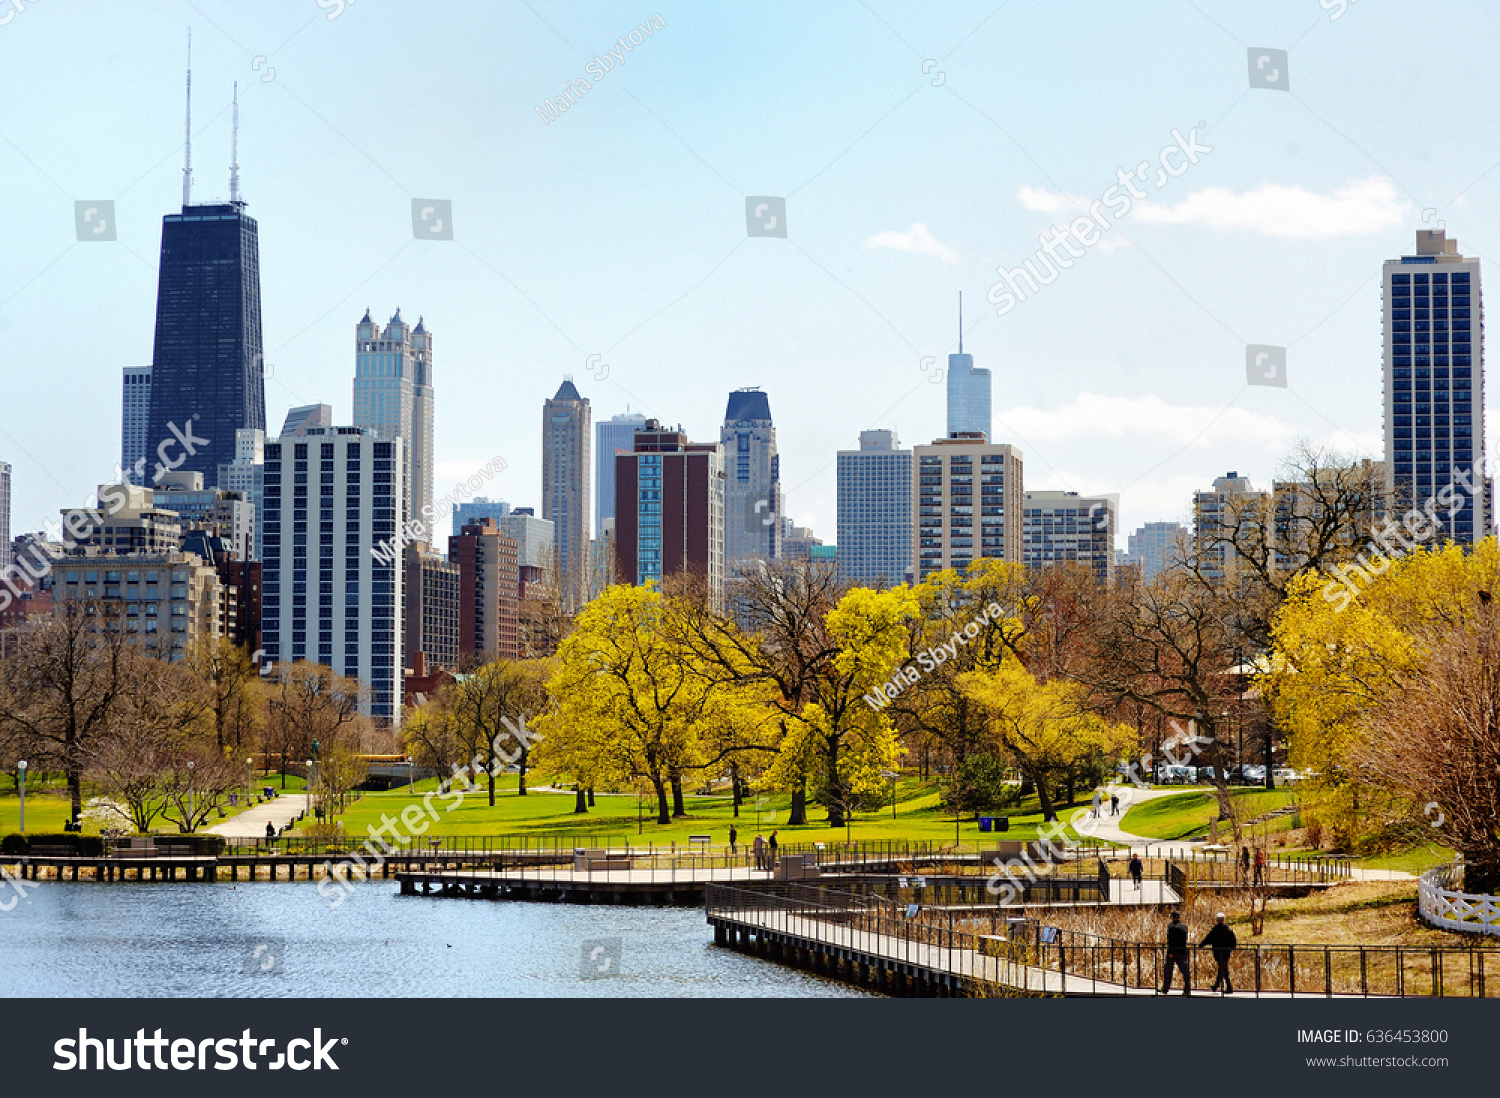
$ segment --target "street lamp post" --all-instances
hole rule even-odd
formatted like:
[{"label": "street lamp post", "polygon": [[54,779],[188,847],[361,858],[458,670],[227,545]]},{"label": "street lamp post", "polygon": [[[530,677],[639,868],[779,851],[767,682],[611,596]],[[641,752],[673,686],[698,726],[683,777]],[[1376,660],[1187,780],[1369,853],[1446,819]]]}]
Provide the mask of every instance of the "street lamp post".
[{"label": "street lamp post", "polygon": [[17,763],[19,774],[19,832],[25,834],[25,783],[28,764],[26,760],[21,760]]},{"label": "street lamp post", "polygon": [[306,764],[308,772],[308,777],[306,791],[306,813],[311,814],[313,805],[312,807],[313,788],[315,784],[315,763],[313,759],[307,759]]},{"label": "street lamp post", "polygon": [[253,757],[247,757],[246,761],[247,771],[247,782],[246,801],[247,809],[252,802],[253,795],[252,791],[253,785]]}]

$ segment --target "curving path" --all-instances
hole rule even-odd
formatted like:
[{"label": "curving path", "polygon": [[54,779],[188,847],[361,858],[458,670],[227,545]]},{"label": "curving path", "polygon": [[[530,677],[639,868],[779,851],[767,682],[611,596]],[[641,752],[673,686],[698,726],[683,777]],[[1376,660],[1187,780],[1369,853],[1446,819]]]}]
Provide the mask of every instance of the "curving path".
[{"label": "curving path", "polygon": [[[1110,787],[1106,792],[1116,792],[1121,796],[1120,816],[1109,816],[1107,796],[1101,807],[1101,817],[1097,821],[1087,819],[1087,808],[1080,823],[1089,825],[1092,837],[1134,848],[1140,848],[1143,854],[1169,857],[1192,853],[1208,845],[1204,840],[1164,840],[1137,835],[1123,830],[1120,826],[1129,808],[1158,798],[1176,796],[1202,790],[1186,789],[1140,789],[1128,785]],[[1393,881],[1416,880],[1416,875],[1400,870],[1369,869],[1350,866],[1351,879],[1361,881]]]}]

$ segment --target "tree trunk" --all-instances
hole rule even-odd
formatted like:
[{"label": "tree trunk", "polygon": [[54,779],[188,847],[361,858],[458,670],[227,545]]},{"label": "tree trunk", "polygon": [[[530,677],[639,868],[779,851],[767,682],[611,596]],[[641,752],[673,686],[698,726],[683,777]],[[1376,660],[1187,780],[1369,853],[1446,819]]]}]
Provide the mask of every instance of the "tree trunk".
[{"label": "tree trunk", "polygon": [[1469,847],[1461,848],[1464,860],[1463,891],[1472,894],[1492,895],[1500,894],[1500,853],[1488,846],[1476,848]]},{"label": "tree trunk", "polygon": [[731,765],[730,770],[732,798],[733,817],[737,819],[740,814],[740,810],[743,798],[739,775],[737,766]]},{"label": "tree trunk", "polygon": [[659,825],[668,825],[671,821],[666,785],[661,778],[653,776],[651,780],[658,802],[658,816],[657,821]]},{"label": "tree trunk", "polygon": [[680,775],[673,775],[670,780],[672,795],[672,816],[677,817],[686,817],[682,779]]},{"label": "tree trunk", "polygon": [[1045,780],[1037,779],[1034,783],[1040,806],[1043,812],[1044,822],[1054,822],[1057,818],[1057,814],[1052,804],[1051,798]]},{"label": "tree trunk", "polygon": [[806,793],[805,782],[799,782],[798,786],[792,791],[790,809],[787,824],[791,826],[807,825]]},{"label": "tree trunk", "polygon": [[591,786],[586,789],[587,795],[587,803],[590,808],[595,807],[595,789]]},{"label": "tree trunk", "polygon": [[491,764],[487,769],[488,777],[488,802],[490,807],[495,807],[496,803],[496,792],[497,780],[493,758]]},{"label": "tree trunk", "polygon": [[520,753],[518,761],[518,796],[524,796],[528,795],[526,780],[528,765],[529,749],[523,747]]},{"label": "tree trunk", "polygon": [[575,806],[573,812],[575,814],[587,814],[587,802],[585,793],[580,785],[575,784]]}]

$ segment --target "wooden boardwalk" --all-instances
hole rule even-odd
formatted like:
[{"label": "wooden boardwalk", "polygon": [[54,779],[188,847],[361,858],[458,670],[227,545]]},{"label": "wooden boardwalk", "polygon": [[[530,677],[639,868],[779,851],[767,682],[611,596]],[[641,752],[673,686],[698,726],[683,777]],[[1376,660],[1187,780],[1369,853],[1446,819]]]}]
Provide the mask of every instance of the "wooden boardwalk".
[{"label": "wooden boardwalk", "polygon": [[[1025,944],[993,938],[999,956],[984,955],[972,947],[973,935],[937,933],[935,941],[923,941],[920,936],[898,935],[794,912],[747,908],[714,910],[709,916],[716,942],[891,994],[923,996],[1162,997],[1156,985],[1154,946],[1135,953],[1135,980],[1069,972],[1064,961],[1062,968],[1028,962],[1033,953]],[[1197,980],[1196,997],[1277,999],[1310,998],[1360,999],[1368,996],[1344,993],[1263,991],[1225,997],[1206,989],[1201,975],[1213,969],[1204,954],[1192,960]],[[1129,954],[1120,957],[1120,968],[1131,969]],[[1180,979],[1170,994],[1181,995]],[[1152,962],[1142,967],[1142,958],[1150,956]]]}]

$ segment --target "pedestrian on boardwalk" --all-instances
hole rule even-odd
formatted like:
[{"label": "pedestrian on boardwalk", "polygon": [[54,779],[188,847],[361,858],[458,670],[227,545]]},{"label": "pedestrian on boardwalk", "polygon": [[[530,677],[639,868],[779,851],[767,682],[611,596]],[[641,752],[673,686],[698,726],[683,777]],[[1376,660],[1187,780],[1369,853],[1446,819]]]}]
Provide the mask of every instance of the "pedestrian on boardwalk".
[{"label": "pedestrian on boardwalk", "polygon": [[738,835],[737,828],[733,825],[730,826],[728,834],[729,847],[731,856],[736,855],[737,839]]},{"label": "pedestrian on boardwalk", "polygon": [[1174,967],[1181,972],[1185,996],[1191,996],[1191,979],[1189,970],[1190,958],[1187,926],[1181,922],[1179,913],[1175,911],[1171,913],[1171,921],[1167,930],[1167,941],[1165,959],[1165,979],[1162,994],[1170,993]]},{"label": "pedestrian on boardwalk", "polygon": [[1264,873],[1266,865],[1266,861],[1263,849],[1257,847],[1254,857],[1254,877],[1253,884],[1258,885],[1264,885]]},{"label": "pedestrian on boardwalk", "polygon": [[1128,871],[1134,883],[1136,891],[1140,891],[1142,882],[1143,872],[1143,864],[1138,854],[1133,852],[1128,864]]},{"label": "pedestrian on boardwalk", "polygon": [[1249,881],[1250,877],[1251,857],[1248,845],[1243,845],[1241,849],[1240,860],[1240,875],[1241,883],[1245,883]]},{"label": "pedestrian on boardwalk", "polygon": [[1199,948],[1211,947],[1216,966],[1216,974],[1211,990],[1219,990],[1221,982],[1224,994],[1232,994],[1233,990],[1230,977],[1230,962],[1233,950],[1237,947],[1237,938],[1232,929],[1227,926],[1224,913],[1217,913],[1215,926],[1207,933]]},{"label": "pedestrian on boardwalk", "polygon": [[266,825],[265,836],[268,841],[274,841],[277,836],[276,828],[272,822],[268,821]]},{"label": "pedestrian on boardwalk", "polygon": [[1120,803],[1118,794],[1111,793],[1110,799],[1111,813],[1112,816],[1119,816],[1119,803]]},{"label": "pedestrian on boardwalk", "polygon": [[1091,818],[1099,819],[1099,810],[1101,802],[1101,794],[1096,790],[1093,795],[1091,803]]},{"label": "pedestrian on boardwalk", "polygon": [[768,868],[775,868],[778,844],[777,832],[774,828],[770,835],[768,843]]},{"label": "pedestrian on boardwalk", "polygon": [[766,867],[766,857],[765,852],[766,848],[765,839],[761,834],[757,834],[753,842],[753,848],[755,867],[759,870],[764,870]]}]

